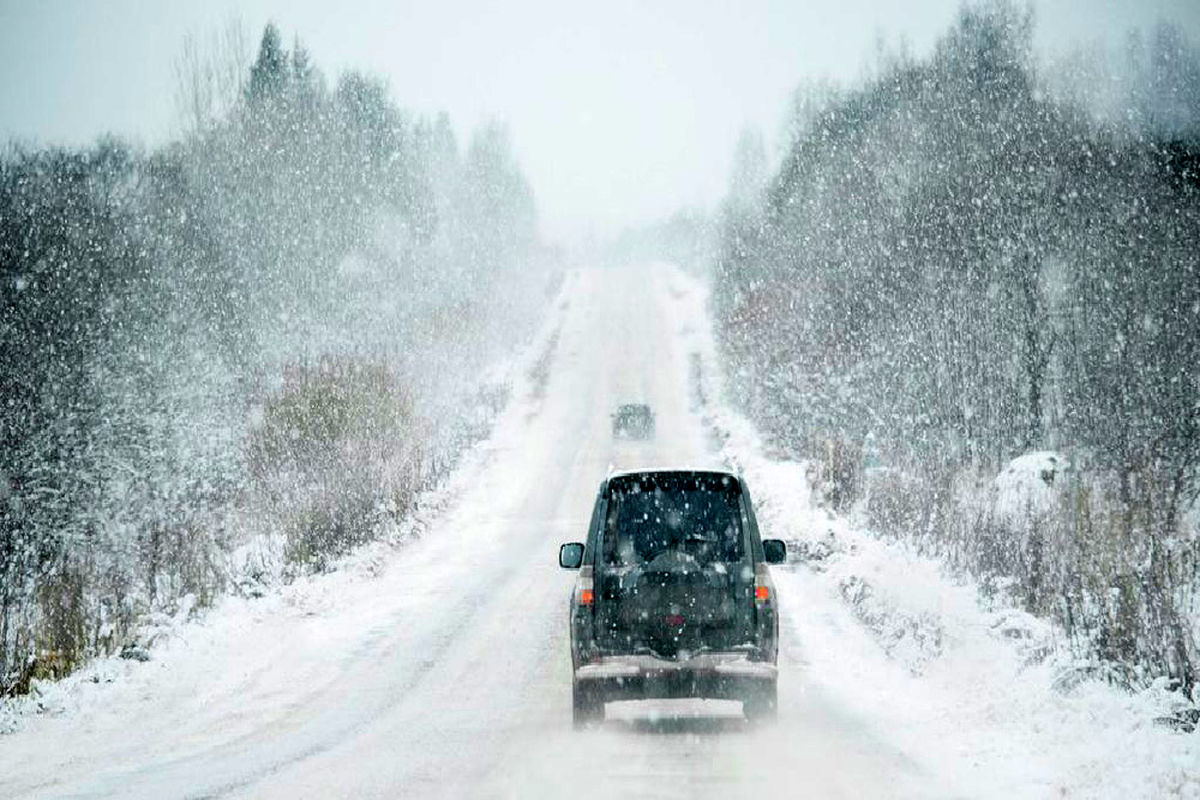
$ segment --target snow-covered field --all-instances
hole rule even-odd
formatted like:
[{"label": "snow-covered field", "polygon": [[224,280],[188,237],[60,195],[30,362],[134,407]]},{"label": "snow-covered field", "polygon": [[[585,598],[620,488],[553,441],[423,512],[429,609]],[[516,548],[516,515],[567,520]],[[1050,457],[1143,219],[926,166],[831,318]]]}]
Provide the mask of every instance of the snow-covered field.
[{"label": "snow-covered field", "polygon": [[[492,436],[473,449],[438,496],[427,498],[409,534],[359,552],[330,575],[304,579],[258,600],[229,599],[198,622],[174,624],[147,661],[105,660],[42,692],[40,715],[10,704],[13,732],[0,738],[0,796],[505,797],[712,797],[771,795],[786,797],[1200,797],[1200,735],[1179,735],[1150,724],[1166,707],[1166,694],[1125,695],[1086,683],[1065,694],[1052,689],[1060,665],[1046,651],[1044,625],[1015,611],[983,611],[972,587],[949,580],[933,564],[855,529],[811,504],[802,465],[768,459],[751,426],[717,402],[719,381],[701,282],[670,266],[575,272],[541,341],[552,346],[545,371],[527,368]],[[684,701],[611,704],[603,727],[572,731],[565,603],[574,576],[555,567],[558,542],[582,538],[595,487],[609,466],[721,462],[734,461],[745,471],[767,530],[814,555],[774,571],[784,609],[778,725],[748,730],[735,703]],[[620,401],[648,400],[658,413],[654,442],[613,442],[608,415]]]}]

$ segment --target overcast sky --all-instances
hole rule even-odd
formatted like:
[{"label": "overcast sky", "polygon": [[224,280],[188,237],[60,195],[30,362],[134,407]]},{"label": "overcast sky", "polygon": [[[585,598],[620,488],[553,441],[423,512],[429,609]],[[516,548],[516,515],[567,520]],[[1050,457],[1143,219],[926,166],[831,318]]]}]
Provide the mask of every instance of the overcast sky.
[{"label": "overcast sky", "polygon": [[[107,130],[153,145],[175,134],[172,64],[188,31],[206,34],[233,16],[239,17],[254,48],[268,19],[278,23],[289,46],[298,34],[329,79],[348,67],[387,75],[399,104],[419,112],[448,111],[462,140],[471,126],[492,117],[507,121],[521,162],[536,192],[543,232],[560,241],[665,216],[682,206],[713,207],[723,193],[737,132],[747,123],[760,126],[771,145],[776,145],[789,93],[801,80],[827,78],[847,83],[859,76],[880,38],[893,43],[902,39],[922,55],[953,20],[960,0],[740,0],[731,3],[702,0],[571,2],[567,0],[510,0],[506,2],[343,0],[215,0],[190,3],[143,0],[0,0],[0,136],[42,143],[84,143]],[[1039,43],[1058,48],[1066,41],[1121,37],[1131,25],[1152,26],[1159,18],[1175,19],[1200,40],[1200,0],[1038,0]]]}]

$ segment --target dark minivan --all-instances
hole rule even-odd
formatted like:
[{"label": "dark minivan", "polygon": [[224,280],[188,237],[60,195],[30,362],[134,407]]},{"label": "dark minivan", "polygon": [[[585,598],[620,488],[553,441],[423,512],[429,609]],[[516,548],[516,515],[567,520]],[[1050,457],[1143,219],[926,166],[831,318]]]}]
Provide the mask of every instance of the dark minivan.
[{"label": "dark minivan", "polygon": [[617,472],[601,482],[585,543],[563,543],[559,555],[560,567],[580,570],[570,604],[574,720],[577,726],[604,718],[604,702],[631,699],[693,697],[741,700],[748,720],[772,717],[776,709],[778,618],[775,590],[766,564],[783,562],[787,551],[782,540],[761,540],[748,491],[739,475],[723,471],[651,471]]}]

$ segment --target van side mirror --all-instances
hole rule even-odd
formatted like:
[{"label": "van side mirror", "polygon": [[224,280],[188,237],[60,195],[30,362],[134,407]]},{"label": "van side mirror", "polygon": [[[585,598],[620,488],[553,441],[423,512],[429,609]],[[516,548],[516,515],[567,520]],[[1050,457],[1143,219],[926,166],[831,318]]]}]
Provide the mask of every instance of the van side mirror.
[{"label": "van side mirror", "polygon": [[776,564],[783,563],[786,559],[786,545],[782,540],[776,539],[766,539],[762,541],[765,559],[768,564]]},{"label": "van side mirror", "polygon": [[559,552],[559,566],[566,569],[579,569],[582,564],[584,551],[584,544],[576,542],[561,544]]}]

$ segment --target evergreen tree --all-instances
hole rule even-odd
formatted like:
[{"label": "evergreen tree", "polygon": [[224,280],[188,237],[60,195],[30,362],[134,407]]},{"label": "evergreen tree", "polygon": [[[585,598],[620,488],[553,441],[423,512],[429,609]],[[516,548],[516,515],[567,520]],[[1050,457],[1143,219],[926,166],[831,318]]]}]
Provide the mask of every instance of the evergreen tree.
[{"label": "evergreen tree", "polygon": [[282,45],[279,31],[274,23],[268,23],[264,29],[257,58],[251,68],[246,91],[248,100],[253,107],[281,99],[290,84],[290,74],[288,55]]}]

